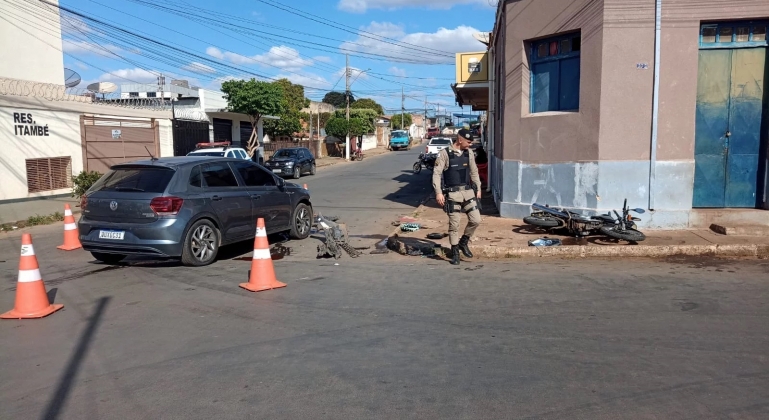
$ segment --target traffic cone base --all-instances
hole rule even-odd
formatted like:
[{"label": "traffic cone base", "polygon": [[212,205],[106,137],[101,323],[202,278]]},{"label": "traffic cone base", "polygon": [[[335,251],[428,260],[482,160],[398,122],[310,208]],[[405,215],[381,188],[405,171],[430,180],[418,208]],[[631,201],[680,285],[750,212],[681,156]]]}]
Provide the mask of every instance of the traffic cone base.
[{"label": "traffic cone base", "polygon": [[22,238],[21,253],[16,291],[15,304],[12,310],[0,315],[0,319],[17,319],[40,318],[47,316],[63,308],[62,304],[51,304],[48,298],[35,253],[30,234],[24,234]]},{"label": "traffic cone base", "polygon": [[64,243],[56,248],[58,249],[68,251],[83,248],[79,240],[79,235],[76,223],[69,204],[65,204],[64,223]]},{"label": "traffic cone base", "polygon": [[249,279],[248,283],[244,283],[238,284],[242,288],[254,292],[274,289],[286,287],[286,284],[277,280],[269,248],[264,221],[265,220],[259,217],[257,224],[252,261],[252,265],[248,275]]}]

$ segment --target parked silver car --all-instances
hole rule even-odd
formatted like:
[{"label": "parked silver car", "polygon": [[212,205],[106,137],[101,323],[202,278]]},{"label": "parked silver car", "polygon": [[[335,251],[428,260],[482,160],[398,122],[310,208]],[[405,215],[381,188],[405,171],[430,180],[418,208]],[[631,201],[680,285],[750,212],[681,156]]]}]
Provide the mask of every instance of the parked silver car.
[{"label": "parked silver car", "polygon": [[202,266],[214,262],[220,246],[240,241],[253,240],[257,218],[264,218],[268,234],[285,231],[294,239],[304,239],[310,235],[313,214],[309,191],[296,184],[289,183],[254,162],[231,158],[186,156],[138,161],[114,166],[90,188],[81,201],[82,215],[78,223],[81,244],[98,260],[114,264],[131,255],[181,258],[183,265]]}]

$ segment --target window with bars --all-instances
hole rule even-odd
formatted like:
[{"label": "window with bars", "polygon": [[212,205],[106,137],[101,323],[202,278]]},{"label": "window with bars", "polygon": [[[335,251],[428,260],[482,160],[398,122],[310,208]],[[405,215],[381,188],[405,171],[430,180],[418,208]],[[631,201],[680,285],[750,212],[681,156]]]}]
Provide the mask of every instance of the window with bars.
[{"label": "window with bars", "polygon": [[579,32],[531,42],[531,112],[535,113],[551,111],[575,111],[579,109],[580,63],[581,41],[581,36]]},{"label": "window with bars", "polygon": [[26,159],[26,169],[28,192],[32,193],[64,189],[72,187],[72,168],[71,157],[54,157],[50,158]]}]

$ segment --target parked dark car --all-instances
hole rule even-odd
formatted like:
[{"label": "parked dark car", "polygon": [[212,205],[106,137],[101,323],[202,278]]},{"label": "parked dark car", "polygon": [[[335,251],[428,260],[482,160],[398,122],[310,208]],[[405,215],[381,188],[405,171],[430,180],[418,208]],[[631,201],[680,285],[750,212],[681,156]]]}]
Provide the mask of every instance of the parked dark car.
[{"label": "parked dark car", "polygon": [[214,261],[221,245],[254,239],[257,218],[264,218],[268,234],[286,231],[296,240],[309,237],[313,215],[309,192],[298,185],[284,181],[254,162],[232,158],[187,156],[144,160],[114,166],[91,187],[81,200],[81,217],[78,223],[81,244],[98,260],[113,264],[119,262],[129,255],[181,258],[183,264],[193,266],[208,265]]},{"label": "parked dark car", "polygon": [[295,179],[300,178],[302,174],[308,174],[315,175],[316,171],[316,164],[315,159],[309,149],[301,147],[287,148],[279,149],[264,165],[275,174],[281,176],[290,176]]}]

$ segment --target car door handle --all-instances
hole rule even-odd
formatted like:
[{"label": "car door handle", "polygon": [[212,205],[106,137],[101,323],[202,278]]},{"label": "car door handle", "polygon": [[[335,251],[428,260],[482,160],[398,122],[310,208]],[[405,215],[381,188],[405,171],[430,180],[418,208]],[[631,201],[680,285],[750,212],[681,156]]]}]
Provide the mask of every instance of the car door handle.
[{"label": "car door handle", "polygon": [[251,195],[251,198],[255,200],[257,200],[261,199],[261,195]]},{"label": "car door handle", "polygon": [[212,198],[213,201],[218,201],[222,200],[222,197],[218,196],[219,195],[216,195],[212,196]]}]

